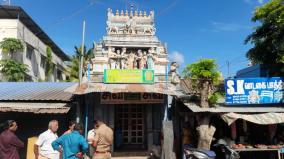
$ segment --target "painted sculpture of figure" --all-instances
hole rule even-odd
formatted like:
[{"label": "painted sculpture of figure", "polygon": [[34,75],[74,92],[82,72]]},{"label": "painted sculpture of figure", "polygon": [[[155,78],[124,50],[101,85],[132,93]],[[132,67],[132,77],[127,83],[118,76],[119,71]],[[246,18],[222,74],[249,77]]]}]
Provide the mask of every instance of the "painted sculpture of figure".
[{"label": "painted sculpture of figure", "polygon": [[110,26],[108,29],[108,34],[117,34],[119,29],[117,28],[119,27],[114,26]]},{"label": "painted sculpture of figure", "polygon": [[147,69],[154,69],[154,63],[155,65],[154,61],[155,63],[154,49],[155,48],[151,48],[149,51],[149,53],[147,55]]},{"label": "painted sculpture of figure", "polygon": [[116,50],[116,55],[117,55],[116,59],[116,63],[115,67],[116,69],[120,69],[121,59],[121,52],[118,48],[118,50]]},{"label": "painted sculpture of figure", "polygon": [[145,51],[144,50],[142,59],[141,64],[143,67],[142,69],[146,69],[147,67],[146,68],[147,64],[147,52]]},{"label": "painted sculpture of figure", "polygon": [[164,47],[161,47],[159,50],[160,54],[166,54],[166,51]]},{"label": "painted sculpture of figure", "polygon": [[180,77],[177,70],[178,70],[179,65],[175,62],[172,62],[170,67],[171,81],[173,84],[178,84],[180,81]]},{"label": "painted sculpture of figure", "polygon": [[127,69],[133,69],[134,68],[135,54],[132,52],[131,51],[128,57],[127,64]]},{"label": "painted sculpture of figure", "polygon": [[142,50],[139,49],[137,53],[136,60],[135,59],[136,64],[136,68],[141,69],[143,69],[143,65],[142,61],[143,59],[143,55]]},{"label": "painted sculpture of figure", "polygon": [[151,26],[147,27],[144,27],[143,34],[146,35],[155,35],[156,30],[155,27]]},{"label": "painted sculpture of figure", "polygon": [[121,69],[125,69],[126,67],[126,62],[127,56],[125,55],[126,51],[126,48],[122,48],[122,51],[120,55],[120,67]]},{"label": "painted sculpture of figure", "polygon": [[108,55],[109,61],[110,69],[115,69],[116,65],[116,61],[117,55],[115,52],[115,48],[109,47],[108,50]]},{"label": "painted sculpture of figure", "polygon": [[152,54],[156,54],[155,48],[153,47],[152,47],[147,51]]},{"label": "painted sculpture of figure", "polygon": [[134,34],[135,32],[136,24],[135,20],[131,17],[130,18],[127,22],[125,26],[125,32],[129,34]]},{"label": "painted sculpture of figure", "polygon": [[154,68],[155,62],[154,64],[155,59],[154,55],[151,53],[150,52],[147,56],[147,69],[154,69]]}]

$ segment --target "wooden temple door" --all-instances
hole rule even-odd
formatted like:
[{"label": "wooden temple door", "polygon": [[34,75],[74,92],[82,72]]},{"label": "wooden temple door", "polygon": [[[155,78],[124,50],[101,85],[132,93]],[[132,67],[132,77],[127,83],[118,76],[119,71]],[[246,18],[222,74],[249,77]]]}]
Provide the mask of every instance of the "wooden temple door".
[{"label": "wooden temple door", "polygon": [[145,149],[145,142],[146,138],[145,131],[145,108],[144,110],[145,105],[139,104],[126,104],[124,105],[117,105],[116,108],[116,118],[117,128],[121,130],[121,137],[120,135],[121,141],[121,148],[124,149]]}]

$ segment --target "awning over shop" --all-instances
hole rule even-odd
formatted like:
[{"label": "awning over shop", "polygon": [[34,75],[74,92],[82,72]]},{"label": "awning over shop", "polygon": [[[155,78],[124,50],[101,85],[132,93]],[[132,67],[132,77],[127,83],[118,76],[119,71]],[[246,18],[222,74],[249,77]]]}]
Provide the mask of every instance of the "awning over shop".
[{"label": "awning over shop", "polygon": [[65,103],[39,103],[13,102],[0,102],[0,112],[25,112],[39,114],[61,114],[66,113],[69,111],[70,107]]},{"label": "awning over shop", "polygon": [[192,112],[197,113],[206,113],[204,112],[213,113],[268,113],[266,112],[273,113],[284,113],[284,107],[279,105],[279,106],[262,107],[253,105],[254,106],[249,107],[241,106],[228,106],[218,105],[214,107],[208,108],[202,108],[198,105],[195,103],[184,103],[185,106],[189,108]]},{"label": "awning over shop", "polygon": [[282,106],[269,106],[265,107],[255,106],[248,107],[242,106],[228,106],[218,105],[214,107],[208,108],[202,108],[198,105],[195,103],[184,103],[186,107],[187,107],[193,112],[197,112],[195,113],[202,112],[220,113],[268,113],[266,112],[273,113],[284,113],[284,107]]},{"label": "awning over shop", "polygon": [[234,106],[225,106],[219,105],[214,107],[208,108],[202,108],[196,104],[194,103],[184,103],[186,107],[188,107],[192,112],[197,113],[207,113],[205,112],[212,113],[217,113],[221,114],[221,118],[229,125],[231,124],[238,119],[242,119],[253,123],[265,125],[269,124],[273,124],[284,123],[284,107],[282,106],[275,106],[259,107],[261,106],[255,107]]},{"label": "awning over shop", "polygon": [[84,83],[79,87],[76,85],[72,86],[64,91],[69,92],[75,94],[84,94],[96,92],[101,92],[120,93],[122,92],[127,93],[139,93],[137,92],[146,93],[157,93],[170,95],[179,97],[184,95],[181,89],[181,88],[170,83],[165,83],[145,84],[115,84],[95,83]]},{"label": "awning over shop", "polygon": [[275,124],[284,123],[284,113],[271,113],[253,114],[244,114],[232,113],[229,113],[221,115],[222,119],[229,125],[230,125],[235,121],[238,119],[242,119],[253,123],[265,125],[271,124]]}]

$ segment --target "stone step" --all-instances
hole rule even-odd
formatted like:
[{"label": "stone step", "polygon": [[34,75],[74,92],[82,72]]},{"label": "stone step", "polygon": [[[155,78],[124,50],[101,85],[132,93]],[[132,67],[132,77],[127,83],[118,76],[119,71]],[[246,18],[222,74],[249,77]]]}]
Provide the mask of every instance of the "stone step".
[{"label": "stone step", "polygon": [[[113,159],[148,159],[148,157],[146,156],[130,156],[126,157],[110,157]],[[84,159],[91,159],[89,157],[85,156]]]},{"label": "stone step", "polygon": [[148,157],[134,156],[130,157],[112,157],[112,159],[148,159]]},{"label": "stone step", "polygon": [[122,151],[120,152],[113,152],[112,155],[114,157],[146,157],[150,154],[146,151]]},{"label": "stone step", "polygon": [[[113,152],[112,155],[112,157],[110,158],[115,159],[147,159],[149,158],[148,153],[147,151],[124,151],[120,152]],[[85,156],[84,159],[91,159],[87,156]]]}]

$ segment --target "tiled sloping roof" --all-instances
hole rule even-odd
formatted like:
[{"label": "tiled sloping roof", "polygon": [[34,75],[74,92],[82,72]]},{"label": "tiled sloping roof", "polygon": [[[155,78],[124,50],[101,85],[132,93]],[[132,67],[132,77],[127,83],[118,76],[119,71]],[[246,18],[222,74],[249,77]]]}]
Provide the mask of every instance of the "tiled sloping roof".
[{"label": "tiled sloping roof", "polygon": [[123,93],[121,92],[128,93],[136,93],[140,92],[151,93],[157,93],[170,95],[179,97],[184,95],[183,91],[178,87],[170,83],[165,83],[145,84],[115,84],[95,83],[84,83],[79,87],[78,85],[74,85],[66,90],[67,91],[74,94],[86,94],[94,92],[102,92],[119,93]]},{"label": "tiled sloping roof", "polygon": [[183,89],[186,94],[197,94],[198,92],[198,90],[193,88],[193,84],[191,83],[194,82],[190,79],[181,79],[180,83],[180,87]]},{"label": "tiled sloping roof", "polygon": [[55,114],[60,114],[67,113],[69,110],[71,105],[64,103],[30,103],[24,102],[26,103],[20,102],[0,102],[0,112],[21,112],[26,113],[45,114],[50,114],[48,113]]}]

